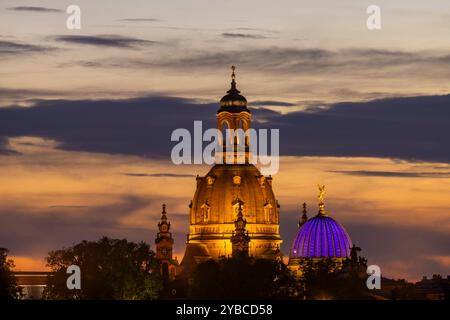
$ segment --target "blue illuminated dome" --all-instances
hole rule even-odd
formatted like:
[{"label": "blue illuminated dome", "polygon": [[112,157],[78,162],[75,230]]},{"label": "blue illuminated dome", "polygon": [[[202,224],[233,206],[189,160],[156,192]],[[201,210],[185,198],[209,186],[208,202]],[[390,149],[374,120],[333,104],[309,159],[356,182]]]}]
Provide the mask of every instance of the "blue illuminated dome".
[{"label": "blue illuminated dome", "polygon": [[349,236],[343,227],[331,217],[319,214],[315,217],[307,221],[300,229],[293,243],[291,254],[291,258],[317,258],[315,257],[344,258],[349,256],[352,243]]}]

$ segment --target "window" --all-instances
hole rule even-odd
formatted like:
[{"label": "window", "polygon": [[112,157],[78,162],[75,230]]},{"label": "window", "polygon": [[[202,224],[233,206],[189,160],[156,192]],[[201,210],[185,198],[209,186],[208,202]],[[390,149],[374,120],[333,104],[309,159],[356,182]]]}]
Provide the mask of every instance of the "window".
[{"label": "window", "polygon": [[272,205],[270,203],[266,203],[264,206],[264,211],[265,221],[266,223],[270,223],[272,215],[273,209]]}]

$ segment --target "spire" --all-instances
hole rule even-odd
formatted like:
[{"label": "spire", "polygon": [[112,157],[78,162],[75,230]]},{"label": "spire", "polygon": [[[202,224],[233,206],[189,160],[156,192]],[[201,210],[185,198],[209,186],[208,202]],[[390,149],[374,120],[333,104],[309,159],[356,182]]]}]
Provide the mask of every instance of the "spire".
[{"label": "spire", "polygon": [[171,226],[170,222],[168,222],[166,211],[166,205],[164,204],[162,204],[162,211],[161,220],[158,224],[159,231],[158,236],[159,237],[164,234],[167,234],[170,238],[171,236],[171,235],[169,231]]},{"label": "spire", "polygon": [[318,215],[323,216],[325,216],[326,215],[325,210],[324,197],[325,199],[325,185],[322,185],[318,184],[319,194],[318,193],[319,205],[319,210]]},{"label": "spire", "polygon": [[308,219],[307,214],[307,207],[306,203],[303,203],[302,208],[303,206],[303,211],[302,209],[303,214],[300,220],[299,221],[298,226],[299,228],[305,224]]},{"label": "spire", "polygon": [[236,68],[233,64],[231,67],[232,72],[231,77],[232,81],[231,82],[231,86],[230,90],[227,91],[227,93],[232,94],[239,94],[240,92],[236,87],[236,83],[235,79],[236,77],[235,72]]},{"label": "spire", "polygon": [[242,206],[243,202],[238,198],[238,211],[237,218],[235,221],[235,229],[230,239],[232,243],[232,253],[233,257],[249,257],[249,249],[250,237],[246,228],[246,221],[243,216],[243,210]]},{"label": "spire", "polygon": [[166,204],[162,204],[162,212],[161,221],[167,221],[166,210]]}]

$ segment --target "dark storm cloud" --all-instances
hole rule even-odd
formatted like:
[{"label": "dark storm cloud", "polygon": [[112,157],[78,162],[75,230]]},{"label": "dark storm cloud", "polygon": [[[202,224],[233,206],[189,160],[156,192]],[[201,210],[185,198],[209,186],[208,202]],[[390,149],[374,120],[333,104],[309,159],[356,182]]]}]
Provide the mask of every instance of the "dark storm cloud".
[{"label": "dark storm cloud", "polygon": [[329,172],[341,174],[354,176],[371,177],[389,177],[410,178],[450,178],[450,172],[408,172],[386,171],[374,171],[356,170],[354,171],[327,171]]},{"label": "dark storm cloud", "polygon": [[[255,127],[280,129],[280,155],[313,156],[340,156],[351,157],[360,156],[394,158],[417,161],[429,161],[450,163],[450,148],[448,148],[448,138],[450,134],[450,96],[423,96],[425,97],[392,98],[359,103],[341,103],[322,108],[283,114],[265,109],[253,110]],[[168,159],[175,142],[170,141],[172,130],[179,128],[186,128],[193,132],[193,120],[204,120],[203,129],[215,127],[215,113],[218,108],[217,104],[198,104],[186,99],[169,97],[147,97],[122,100],[82,100],[78,101],[56,100],[39,100],[30,108],[12,107],[0,109],[0,135],[13,137],[22,136],[37,136],[59,141],[59,149],[137,155],[147,157]]]},{"label": "dark storm cloud", "polygon": [[52,50],[52,48],[48,47],[30,44],[26,43],[9,41],[4,41],[0,40],[0,56],[8,55],[12,55],[32,53],[37,53]]},{"label": "dark storm cloud", "polygon": [[232,33],[226,32],[228,33],[221,33],[222,37],[226,38],[230,38],[247,39],[266,39],[267,37],[262,35],[243,33]]},{"label": "dark storm cloud", "polygon": [[0,136],[21,136],[26,135],[46,137],[52,137],[61,143],[60,148],[70,150],[98,152],[114,154],[129,154],[166,159],[170,154],[172,144],[170,140],[171,132],[177,128],[185,128],[192,129],[194,119],[207,121],[203,125],[208,128],[214,127],[216,105],[198,105],[185,99],[166,97],[149,97],[136,99],[116,100],[82,100],[78,101],[56,100],[41,100],[36,102],[34,107],[28,108],[14,107],[0,108]]},{"label": "dark storm cloud", "polygon": [[158,42],[153,41],[135,38],[131,37],[127,37],[116,35],[95,35],[91,36],[85,35],[59,35],[52,38],[57,41],[70,43],[74,44],[89,45],[95,46],[108,47],[129,48],[137,46],[153,44]]},{"label": "dark storm cloud", "polygon": [[19,6],[15,7],[7,8],[7,10],[16,11],[36,12],[47,13],[58,13],[63,12],[63,10],[51,8],[34,6]]},{"label": "dark storm cloud", "polygon": [[197,176],[195,175],[189,174],[185,174],[165,173],[150,173],[152,174],[144,173],[123,173],[123,175],[133,177],[161,177],[180,178],[191,178]]}]

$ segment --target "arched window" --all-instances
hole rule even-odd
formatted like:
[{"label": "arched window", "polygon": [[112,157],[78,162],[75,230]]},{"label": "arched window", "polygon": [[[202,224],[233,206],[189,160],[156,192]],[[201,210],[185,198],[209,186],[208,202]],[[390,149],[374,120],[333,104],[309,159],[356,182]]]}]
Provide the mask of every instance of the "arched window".
[{"label": "arched window", "polygon": [[220,129],[221,135],[221,137],[219,137],[220,145],[224,146],[224,147],[226,146],[227,136],[227,130],[230,129],[230,126],[228,122],[226,121],[222,121]]}]

